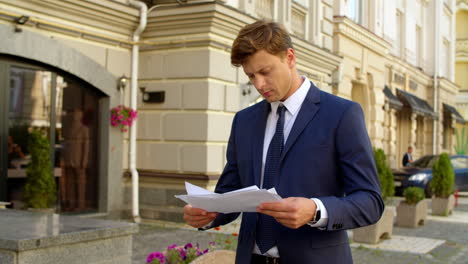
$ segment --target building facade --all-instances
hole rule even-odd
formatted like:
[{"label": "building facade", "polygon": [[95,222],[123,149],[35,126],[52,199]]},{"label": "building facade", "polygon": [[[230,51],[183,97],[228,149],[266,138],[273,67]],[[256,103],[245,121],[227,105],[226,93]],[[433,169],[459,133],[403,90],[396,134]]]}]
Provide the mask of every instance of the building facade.
[{"label": "building facade", "polygon": [[[464,118],[468,120],[468,75],[467,77],[468,69],[468,31],[465,26],[468,22],[468,1],[459,0],[456,4],[456,37],[455,60],[455,81],[460,87],[459,95],[458,93],[456,100],[457,102],[457,107]],[[462,137],[461,132],[464,126],[459,126],[459,131],[460,133],[457,138],[460,138],[460,142]],[[468,153],[468,149],[462,150],[466,153]]]},{"label": "building facade", "polygon": [[258,19],[270,19],[282,23],[291,32],[298,60],[297,68],[322,90],[359,102],[363,108],[370,137],[374,146],[385,150],[393,167],[397,167],[408,144],[415,147],[417,157],[431,153],[450,152],[454,143],[453,130],[456,121],[455,98],[458,88],[454,83],[455,1],[311,0],[221,0],[215,1],[193,0],[147,0],[147,24],[137,42],[132,36],[140,22],[140,10],[130,5],[127,0],[104,0],[67,2],[58,0],[0,0],[0,82],[1,106],[0,129],[2,155],[0,177],[0,200],[10,200],[19,204],[27,159],[23,160],[10,153],[10,140],[21,147],[27,155],[26,130],[32,127],[46,130],[50,140],[55,175],[60,188],[58,207],[61,212],[101,212],[114,216],[129,215],[132,208],[132,176],[129,172],[130,134],[110,126],[110,109],[120,104],[130,105],[132,87],[124,80],[133,78],[131,70],[132,48],[138,44],[137,102],[138,116],[136,127],[136,168],[138,172],[139,212],[143,218],[181,221],[180,215],[182,203],[173,196],[184,192],[184,181],[212,189],[224,167],[227,142],[233,117],[237,111],[259,100],[259,96],[241,69],[230,66],[230,48],[239,28]]}]

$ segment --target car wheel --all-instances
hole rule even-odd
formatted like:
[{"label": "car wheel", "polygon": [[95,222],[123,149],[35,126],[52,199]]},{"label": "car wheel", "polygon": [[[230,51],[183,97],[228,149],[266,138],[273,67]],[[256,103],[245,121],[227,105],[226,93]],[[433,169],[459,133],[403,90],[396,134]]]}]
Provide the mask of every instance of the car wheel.
[{"label": "car wheel", "polygon": [[430,185],[431,183],[431,181],[429,181],[426,185],[425,190],[425,194],[427,198],[431,198],[432,196],[432,190]]}]

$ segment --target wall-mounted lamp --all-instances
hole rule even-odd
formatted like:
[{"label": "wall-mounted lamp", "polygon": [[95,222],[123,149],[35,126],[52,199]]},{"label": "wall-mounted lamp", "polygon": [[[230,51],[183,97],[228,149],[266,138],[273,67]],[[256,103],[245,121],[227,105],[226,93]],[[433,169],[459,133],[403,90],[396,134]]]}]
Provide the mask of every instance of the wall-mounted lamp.
[{"label": "wall-mounted lamp", "polygon": [[142,98],[143,102],[148,103],[163,103],[165,100],[165,91],[153,91],[147,92],[145,87],[140,87],[140,91],[142,92]]},{"label": "wall-mounted lamp", "polygon": [[119,76],[117,83],[117,90],[121,91],[121,90],[125,89],[128,81],[128,78],[124,75],[120,77]]},{"label": "wall-mounted lamp", "polygon": [[15,32],[20,33],[18,32],[22,32],[22,29],[17,25],[23,25],[27,23],[29,19],[29,16],[23,16],[25,15],[21,16],[15,19],[15,21],[17,24],[15,27]]},{"label": "wall-mounted lamp", "polygon": [[19,17],[16,19],[15,20],[16,23],[22,25],[24,25],[29,20],[29,16],[24,16],[24,15],[20,17]]}]

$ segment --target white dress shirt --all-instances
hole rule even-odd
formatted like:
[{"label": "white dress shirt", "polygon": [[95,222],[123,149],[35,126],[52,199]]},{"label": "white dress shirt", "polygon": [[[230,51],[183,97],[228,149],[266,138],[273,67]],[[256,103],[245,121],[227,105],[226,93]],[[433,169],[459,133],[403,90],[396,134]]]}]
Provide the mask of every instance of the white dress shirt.
[{"label": "white dress shirt", "polygon": [[[281,104],[286,107],[284,124],[284,142],[286,143],[289,135],[302,105],[310,88],[311,84],[307,77],[303,76],[303,83],[292,95],[282,102],[274,102],[270,103],[271,107],[271,110],[267,118],[267,122],[266,127],[263,148],[261,179],[261,188],[263,185],[263,178],[266,159],[269,145],[274,135],[278,118],[277,111],[279,105]],[[316,224],[308,224],[313,227],[324,227],[328,222],[328,214],[322,202],[316,198],[310,198],[313,199],[321,212],[321,218]],[[279,257],[279,253],[276,246],[266,252],[264,255],[272,257]],[[261,255],[261,253],[256,243],[255,245],[253,253]]]}]

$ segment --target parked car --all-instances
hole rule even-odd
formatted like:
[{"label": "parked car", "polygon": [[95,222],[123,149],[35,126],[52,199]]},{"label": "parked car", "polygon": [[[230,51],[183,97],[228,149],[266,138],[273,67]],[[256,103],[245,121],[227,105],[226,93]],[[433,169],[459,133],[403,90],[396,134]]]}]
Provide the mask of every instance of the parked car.
[{"label": "parked car", "polygon": [[[432,178],[432,167],[439,157],[439,155],[428,155],[422,157],[411,163],[406,167],[392,171],[394,175],[395,191],[395,195],[402,195],[404,189],[412,186],[416,186],[424,189],[427,197],[432,197],[432,192],[430,188],[430,182]],[[462,191],[468,191],[468,156],[462,155],[453,155],[449,157],[455,174],[455,189]]]}]

